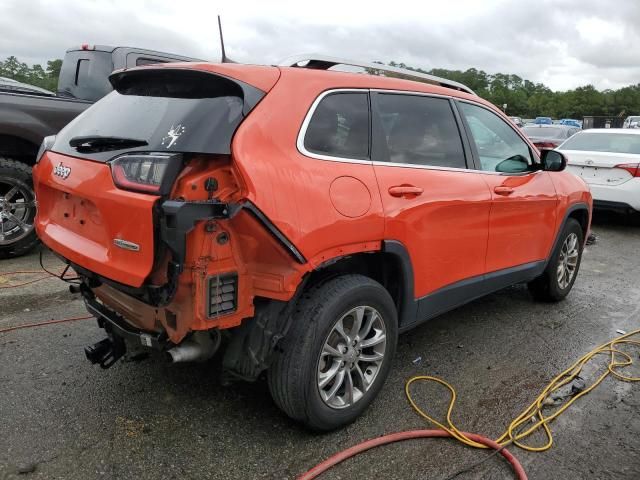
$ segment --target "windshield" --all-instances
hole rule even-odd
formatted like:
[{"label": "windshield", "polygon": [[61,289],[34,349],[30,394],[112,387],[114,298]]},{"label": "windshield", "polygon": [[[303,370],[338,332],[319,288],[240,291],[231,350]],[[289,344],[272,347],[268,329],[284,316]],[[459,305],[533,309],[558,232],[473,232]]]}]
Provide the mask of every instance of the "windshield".
[{"label": "windshield", "polygon": [[559,147],[560,150],[574,150],[583,151],[606,152],[628,154],[640,154],[640,135],[613,133],[594,133],[585,132],[574,135],[570,138]]},{"label": "windshield", "polygon": [[118,145],[113,145],[105,150],[97,148],[80,148],[77,139],[104,143],[105,139],[135,139],[137,143],[123,142],[120,148],[130,151],[162,151],[194,153],[229,154],[232,135],[243,118],[243,89],[230,79],[211,74],[184,70],[177,73],[169,71],[155,72],[120,82],[117,88],[79,116],[59,133],[52,150],[61,153],[105,162],[118,153]]},{"label": "windshield", "polygon": [[563,128],[558,128],[550,127],[544,128],[528,126],[524,126],[522,130],[529,137],[537,137],[553,139],[563,139],[567,138],[568,134],[568,130]]}]

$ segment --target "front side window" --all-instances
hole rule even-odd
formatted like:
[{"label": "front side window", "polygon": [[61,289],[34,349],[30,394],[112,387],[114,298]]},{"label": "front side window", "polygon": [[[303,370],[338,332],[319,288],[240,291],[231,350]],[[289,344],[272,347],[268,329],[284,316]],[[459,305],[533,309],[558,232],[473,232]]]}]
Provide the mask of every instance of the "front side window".
[{"label": "front side window", "polygon": [[504,121],[494,113],[484,108],[460,101],[459,106],[466,119],[470,129],[472,138],[475,144],[480,162],[480,170],[487,171],[509,173],[520,173],[532,170],[533,164],[529,147],[525,141]]},{"label": "front side window", "polygon": [[369,106],[368,93],[345,92],[329,94],[320,101],[312,116],[304,137],[304,146],[307,151],[318,154],[344,158],[365,159],[369,158]]},{"label": "front side window", "polygon": [[386,142],[381,142],[387,149],[381,154],[382,160],[398,163],[455,168],[467,168],[460,134],[448,99],[400,94],[383,94],[377,95],[377,105],[381,126],[380,130]]}]

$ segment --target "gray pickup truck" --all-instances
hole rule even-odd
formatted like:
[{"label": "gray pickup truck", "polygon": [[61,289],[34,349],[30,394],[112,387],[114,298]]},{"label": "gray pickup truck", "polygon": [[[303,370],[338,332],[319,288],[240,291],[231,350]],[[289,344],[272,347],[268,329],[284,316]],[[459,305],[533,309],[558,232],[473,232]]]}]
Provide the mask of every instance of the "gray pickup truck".
[{"label": "gray pickup truck", "polygon": [[36,204],[32,186],[31,169],[36,160],[39,148],[45,137],[55,134],[85,109],[112,90],[108,78],[111,72],[118,69],[158,63],[197,61],[194,59],[160,52],[128,47],[84,46],[66,51],[58,82],[57,94],[7,79],[0,79],[0,259],[22,255],[32,249],[38,242],[33,226],[36,209]]}]

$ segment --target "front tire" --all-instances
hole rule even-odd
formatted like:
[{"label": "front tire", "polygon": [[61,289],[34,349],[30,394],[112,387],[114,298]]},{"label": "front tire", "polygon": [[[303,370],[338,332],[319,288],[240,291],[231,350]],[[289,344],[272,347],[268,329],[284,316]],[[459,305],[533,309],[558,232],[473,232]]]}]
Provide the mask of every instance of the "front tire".
[{"label": "front tire", "polygon": [[268,372],[269,387],[274,401],[287,415],[314,430],[325,431],[336,429],[352,422],[368,407],[382,387],[390,369],[397,342],[397,314],[392,298],[384,287],[370,278],[359,275],[346,275],[332,279],[312,288],[302,296],[294,313],[291,327],[281,345]]},{"label": "front tire", "polygon": [[34,248],[38,243],[34,225],[36,210],[36,205],[32,179],[31,168],[24,163],[0,157],[0,259],[15,257],[26,254]]},{"label": "front tire", "polygon": [[555,302],[564,299],[571,290],[579,271],[584,243],[583,231],[579,223],[574,218],[569,218],[563,229],[558,243],[543,274],[528,284],[529,291],[536,300]]}]

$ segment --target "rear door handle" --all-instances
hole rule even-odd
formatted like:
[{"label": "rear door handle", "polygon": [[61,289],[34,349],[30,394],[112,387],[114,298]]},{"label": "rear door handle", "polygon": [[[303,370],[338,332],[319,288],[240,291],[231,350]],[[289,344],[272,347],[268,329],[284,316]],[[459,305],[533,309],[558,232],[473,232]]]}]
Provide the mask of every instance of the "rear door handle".
[{"label": "rear door handle", "polygon": [[389,195],[396,197],[402,197],[409,198],[421,195],[423,192],[422,188],[411,185],[400,185],[398,186],[393,186],[388,189]]},{"label": "rear door handle", "polygon": [[504,186],[497,186],[494,188],[494,192],[499,195],[506,196],[511,195],[514,191],[514,189],[510,187]]}]

